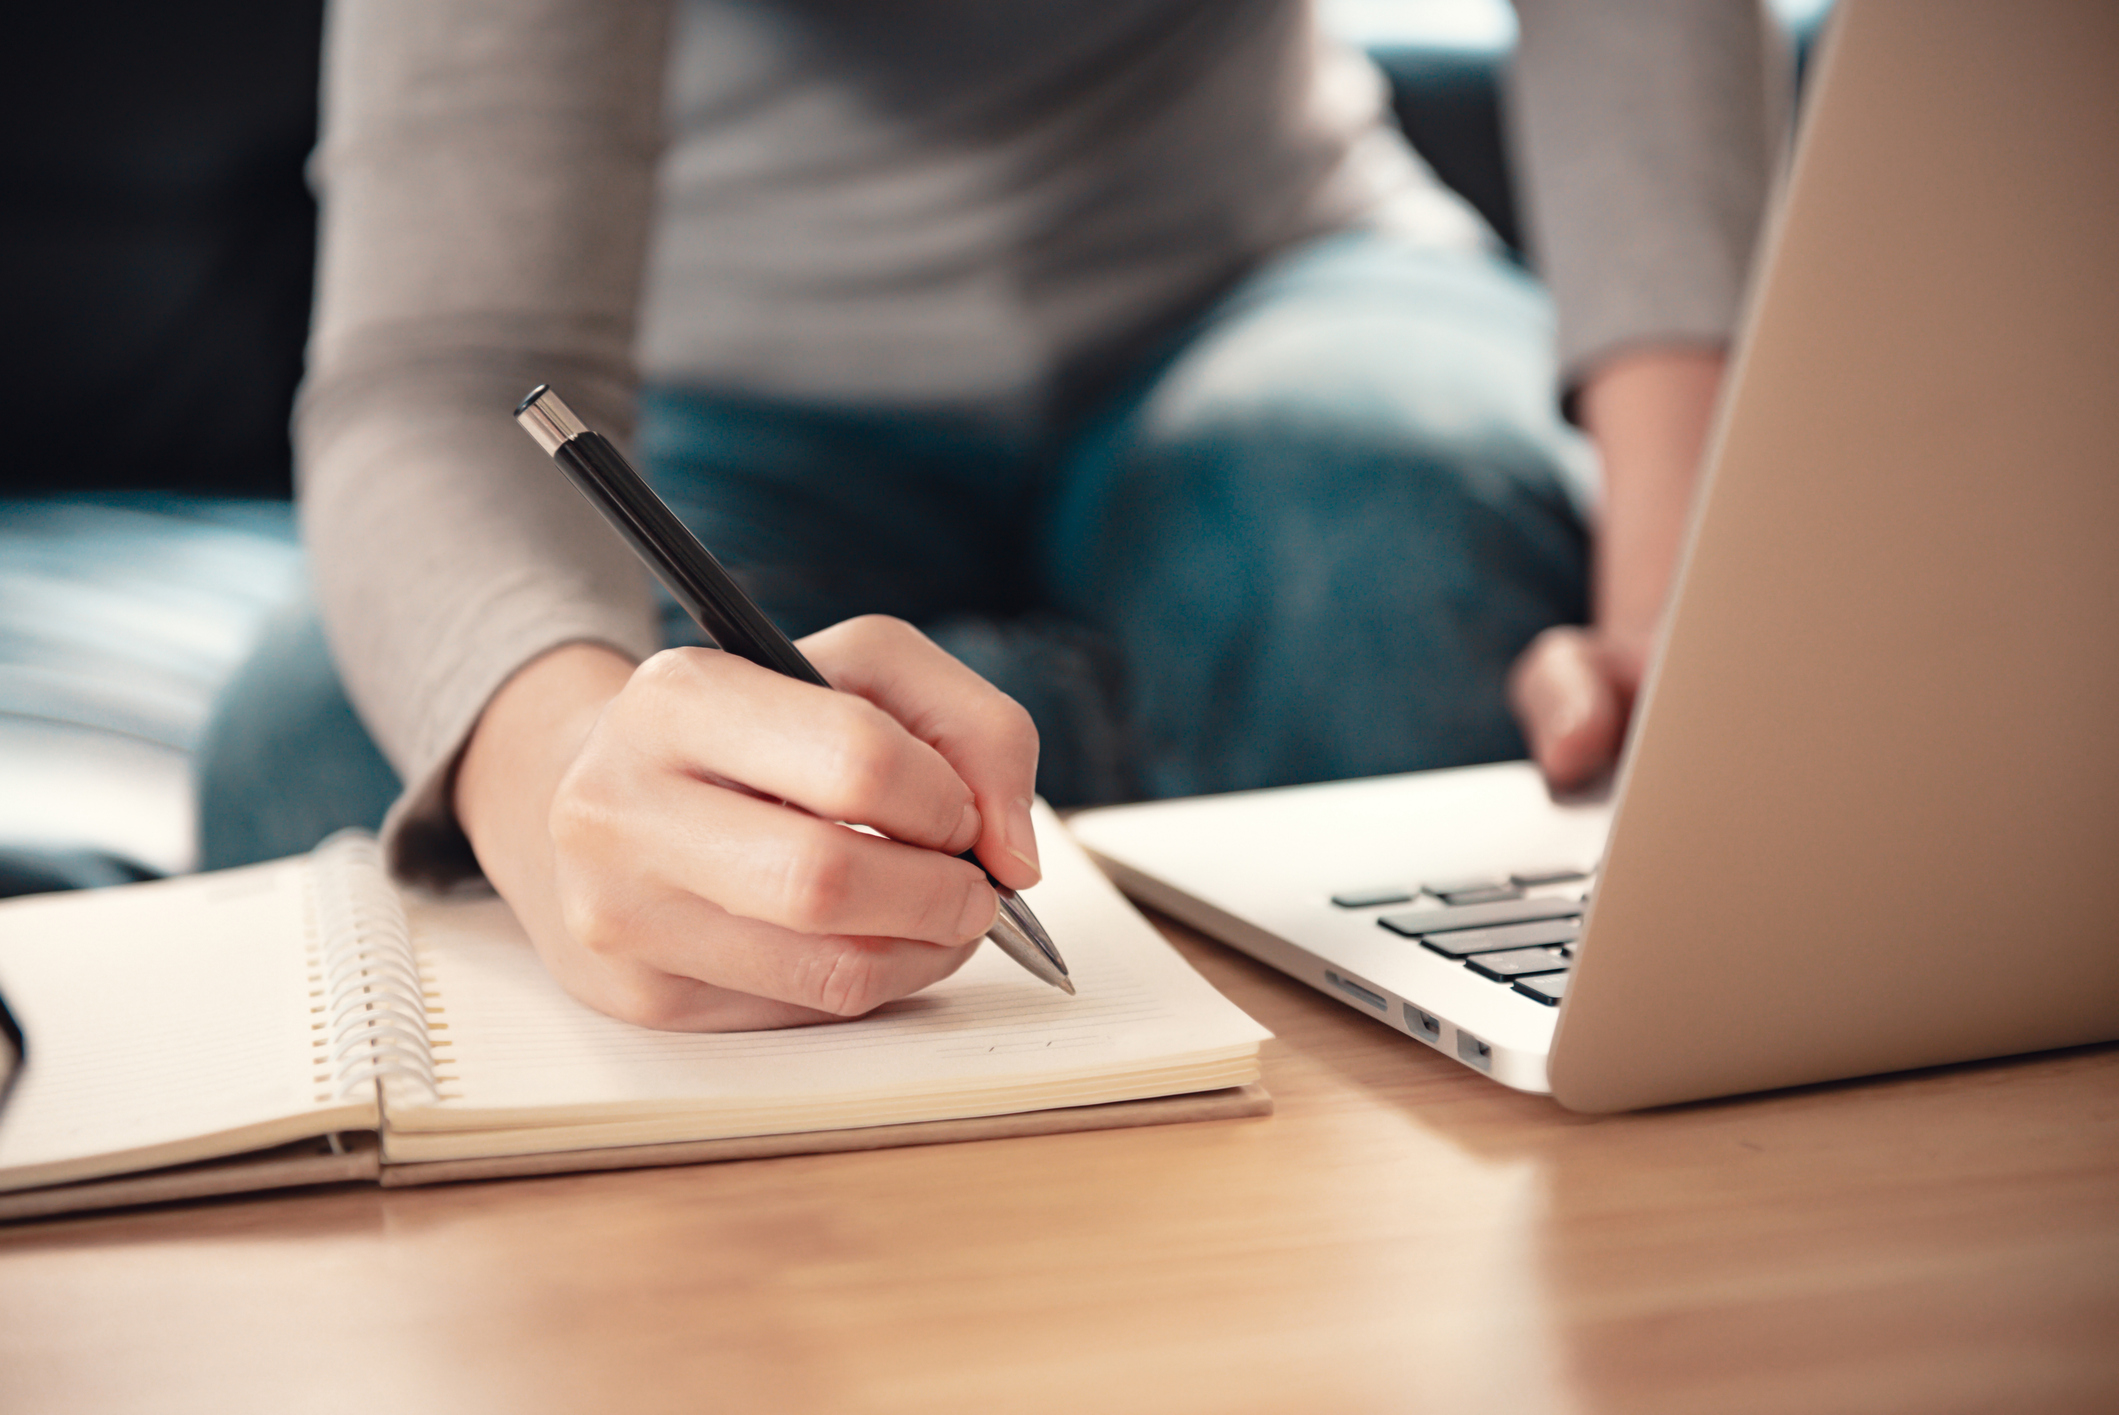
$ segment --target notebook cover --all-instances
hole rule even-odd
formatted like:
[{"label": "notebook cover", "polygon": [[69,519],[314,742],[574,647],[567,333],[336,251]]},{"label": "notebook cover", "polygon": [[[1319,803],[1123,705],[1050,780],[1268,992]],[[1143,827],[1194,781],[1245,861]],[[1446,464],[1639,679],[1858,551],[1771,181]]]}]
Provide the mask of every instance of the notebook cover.
[{"label": "notebook cover", "polygon": [[333,1152],[327,1140],[314,1139],[252,1153],[144,1172],[0,1194],[0,1222],[49,1217],[56,1215],[332,1183],[375,1180],[381,1168],[379,1146],[373,1134],[359,1133],[342,1136],[343,1152]]}]

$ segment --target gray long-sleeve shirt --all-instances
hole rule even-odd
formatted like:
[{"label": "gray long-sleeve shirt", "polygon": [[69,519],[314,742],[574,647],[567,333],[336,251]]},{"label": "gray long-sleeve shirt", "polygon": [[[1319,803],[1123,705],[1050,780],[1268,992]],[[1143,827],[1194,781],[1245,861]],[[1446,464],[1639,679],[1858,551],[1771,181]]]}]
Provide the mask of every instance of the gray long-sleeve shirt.
[{"label": "gray long-sleeve shirt", "polygon": [[[505,415],[524,389],[549,379],[592,424],[625,437],[637,374],[772,397],[943,408],[1027,428],[1046,416],[1071,379],[1165,329],[1255,263],[1314,235],[1364,224],[1443,246],[1480,241],[1476,218],[1432,181],[1384,121],[1380,81],[1362,59],[1320,38],[1305,0],[1029,0],[1005,6],[915,0],[338,0],[330,21],[324,140],[315,165],[325,204],[317,315],[296,432],[303,518],[324,619],[351,696],[409,786],[386,832],[400,870],[442,876],[468,867],[447,803],[448,773],[479,711],[509,674],[548,648],[585,639],[643,656],[657,645],[642,572]],[[1747,0],[1629,0],[1662,13],[1657,43],[1635,45],[1557,1],[1523,6],[1519,126],[1529,145],[1534,231],[1558,284],[1569,366],[1633,338],[1725,338],[1764,180],[1763,99],[1726,123],[1702,115],[1759,78],[1758,21]],[[1634,226],[1643,192],[1675,211],[1636,280],[1603,282],[1643,238]],[[1596,185],[1576,180],[1605,108],[1622,131]],[[1697,77],[1644,87],[1623,72],[1645,52]],[[1577,74],[1585,57],[1607,70],[1603,88]],[[1710,175],[1704,207],[1685,204]]]}]

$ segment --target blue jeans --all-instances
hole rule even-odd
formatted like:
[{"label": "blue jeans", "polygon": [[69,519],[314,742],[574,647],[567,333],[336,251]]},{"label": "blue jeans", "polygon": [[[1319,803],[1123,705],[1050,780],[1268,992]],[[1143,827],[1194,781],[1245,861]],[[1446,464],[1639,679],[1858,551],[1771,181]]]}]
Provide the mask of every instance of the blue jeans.
[{"label": "blue jeans", "polygon": [[[1039,789],[1059,805],[1222,791],[1452,765],[1521,755],[1502,689],[1511,659],[1543,627],[1586,615],[1585,451],[1555,414],[1547,306],[1530,279],[1496,259],[1418,252],[1384,238],[1351,234],[1317,243],[1255,272],[1083,419],[1048,437],[1015,437],[945,416],[772,404],[686,389],[652,388],[644,397],[640,455],[651,480],[779,623],[796,637],[861,612],[907,617],[1029,709],[1042,734]],[[211,867],[305,849],[333,827],[378,821],[397,784],[350,718],[305,604],[287,614],[227,695],[202,768],[202,854]],[[280,782],[332,782],[297,829],[282,818],[308,811]],[[344,785],[366,777],[371,797],[355,812]],[[672,641],[697,637],[671,608]]]}]

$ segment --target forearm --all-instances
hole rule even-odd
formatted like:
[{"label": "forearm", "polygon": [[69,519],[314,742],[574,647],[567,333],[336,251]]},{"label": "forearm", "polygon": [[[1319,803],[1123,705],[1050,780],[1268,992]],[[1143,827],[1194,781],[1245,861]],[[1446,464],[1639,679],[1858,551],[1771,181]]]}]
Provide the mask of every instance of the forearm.
[{"label": "forearm", "polygon": [[1532,754],[1550,781],[1563,789],[1583,785],[1616,762],[1683,542],[1725,359],[1719,349],[1679,346],[1635,351],[1593,369],[1581,388],[1580,412],[1604,460],[1603,498],[1597,514],[1593,626],[1557,626],[1540,635],[1518,660],[1511,675],[1510,698]]},{"label": "forearm", "polygon": [[397,863],[422,868],[396,849],[409,816],[422,840],[451,833],[448,771],[485,702],[523,663],[567,640],[600,640],[637,656],[655,648],[652,607],[641,572],[506,415],[535,381],[557,382],[583,413],[621,434],[631,423],[630,335],[639,292],[659,135],[665,0],[343,0],[332,8],[325,131],[316,166],[323,202],[317,317],[296,428],[302,511],[320,603],[348,691],[409,787],[388,831]]},{"label": "forearm", "polygon": [[1598,634],[1639,673],[1664,604],[1686,529],[1726,356],[1717,348],[1675,346],[1631,351],[1595,368],[1580,389],[1578,413],[1599,451],[1604,470],[1603,493],[1595,528],[1594,618]]},{"label": "forearm", "polygon": [[1535,639],[1512,670],[1509,695],[1531,751],[1551,782],[1567,788],[1587,782],[1615,762],[1681,549],[1717,393],[1784,128],[1789,83],[1784,48],[1756,0],[1515,0],[1522,29],[1508,95],[1515,156],[1521,166],[1534,257],[1556,300],[1561,387],[1601,455],[1604,488],[1597,514],[1592,626],[1557,626]]}]

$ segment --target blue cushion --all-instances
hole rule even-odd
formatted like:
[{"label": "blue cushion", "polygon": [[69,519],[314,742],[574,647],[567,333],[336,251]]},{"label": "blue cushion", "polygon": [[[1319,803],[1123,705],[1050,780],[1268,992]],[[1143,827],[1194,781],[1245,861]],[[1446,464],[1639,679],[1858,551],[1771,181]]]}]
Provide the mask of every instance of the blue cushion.
[{"label": "blue cushion", "polygon": [[189,869],[194,856],[190,763],[215,695],[247,655],[263,616],[299,584],[300,562],[288,504],[146,493],[0,500],[0,781],[0,893],[120,880]]}]

